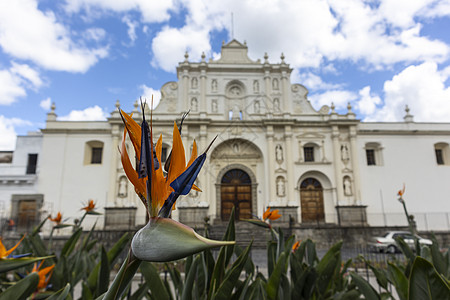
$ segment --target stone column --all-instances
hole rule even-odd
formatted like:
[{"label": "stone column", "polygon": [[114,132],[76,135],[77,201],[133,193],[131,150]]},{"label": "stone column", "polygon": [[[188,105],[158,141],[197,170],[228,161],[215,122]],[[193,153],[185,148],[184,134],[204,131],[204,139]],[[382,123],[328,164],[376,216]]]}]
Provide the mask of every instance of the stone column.
[{"label": "stone column", "polygon": [[271,115],[273,111],[273,105],[271,95],[271,86],[272,88],[270,77],[270,72],[269,70],[265,70],[264,80],[265,84],[265,89],[266,100],[265,98],[266,105],[266,109],[267,109],[266,113],[268,113]]},{"label": "stone column", "polygon": [[189,80],[189,74],[187,69],[183,70],[182,81],[182,89],[179,91],[182,93],[179,97],[180,100],[181,98],[181,109],[182,111],[186,111],[190,108],[189,101],[190,101],[188,96]]},{"label": "stone column", "polygon": [[276,199],[275,190],[275,152],[273,140],[274,134],[272,125],[268,125],[267,128],[266,138],[267,138],[268,153],[269,171],[268,177],[269,183],[268,182],[269,192],[269,196],[268,203],[265,204],[267,204],[275,200]]},{"label": "stone column", "polygon": [[112,147],[111,158],[109,163],[110,167],[110,175],[109,186],[107,206],[116,206],[117,185],[118,161],[118,154],[119,138],[121,131],[118,124],[114,124],[111,131],[112,135]]},{"label": "stone column", "polygon": [[[207,138],[207,125],[200,125],[200,133],[199,131],[200,138],[198,150],[198,153],[201,154],[205,150],[208,145]],[[207,169],[200,171],[198,178],[200,182],[200,184],[199,188],[203,191],[205,191],[208,187],[206,177],[207,179],[207,173],[205,172]],[[207,195],[207,193],[203,192],[201,192],[198,199],[201,201],[207,202],[209,203]]]},{"label": "stone column", "polygon": [[360,194],[360,175],[359,170],[358,155],[358,151],[356,141],[356,126],[351,126],[350,129],[350,141],[351,155],[352,163],[351,163],[353,170],[353,178],[354,186],[353,184],[354,192],[354,205],[359,204],[361,205],[362,200]]},{"label": "stone column", "polygon": [[202,69],[204,70],[201,70],[200,81],[200,103],[199,107],[200,117],[202,117],[202,118],[206,117],[206,110],[207,112],[206,106],[207,108],[206,101],[206,84],[207,86],[206,79],[206,70]]},{"label": "stone column", "polygon": [[333,153],[334,164],[335,176],[335,182],[337,193],[337,201],[336,205],[345,205],[347,204],[342,201],[344,200],[343,187],[342,173],[341,171],[342,165],[340,155],[339,134],[339,130],[338,126],[332,126],[332,131]]},{"label": "stone column", "polygon": [[289,81],[288,74],[286,71],[282,71],[281,83],[282,93],[282,101],[283,105],[281,109],[284,113],[285,117],[289,117],[293,109],[292,106],[292,102],[290,101],[289,92]]},{"label": "stone column", "polygon": [[293,160],[292,137],[292,133],[290,124],[285,126],[286,154],[287,175],[286,182],[286,188],[288,200],[287,203],[289,205],[294,205],[295,201],[295,196],[294,192],[295,188],[295,181],[293,169],[293,165],[294,159]]}]

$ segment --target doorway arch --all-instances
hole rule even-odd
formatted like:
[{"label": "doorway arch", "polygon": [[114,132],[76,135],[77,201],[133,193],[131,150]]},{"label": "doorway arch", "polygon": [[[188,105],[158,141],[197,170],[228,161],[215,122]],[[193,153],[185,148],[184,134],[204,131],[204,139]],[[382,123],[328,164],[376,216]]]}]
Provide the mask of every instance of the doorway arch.
[{"label": "doorway arch", "polygon": [[235,168],[228,171],[222,176],[220,184],[221,220],[226,221],[229,219],[233,206],[235,207],[235,220],[246,219],[250,219],[252,216],[252,182],[250,176],[245,171]]},{"label": "doorway arch", "polygon": [[300,194],[301,210],[302,222],[308,223],[315,222],[324,222],[325,218],[324,207],[323,188],[321,184],[317,179],[309,177],[303,180],[300,185]]}]

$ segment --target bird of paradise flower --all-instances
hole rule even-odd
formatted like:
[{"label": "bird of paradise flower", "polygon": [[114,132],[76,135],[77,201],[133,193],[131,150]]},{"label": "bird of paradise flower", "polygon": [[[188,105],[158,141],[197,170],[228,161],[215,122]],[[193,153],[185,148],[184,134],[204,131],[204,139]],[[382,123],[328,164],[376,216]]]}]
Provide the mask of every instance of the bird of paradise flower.
[{"label": "bird of paradise flower", "polygon": [[[153,144],[153,135],[152,126],[146,122],[144,113],[141,126],[129,115],[120,109],[121,116],[125,126],[124,133],[120,149],[122,164],[126,175],[135,188],[137,194],[147,209],[149,220],[148,224],[137,232],[133,238],[131,246],[132,252],[138,259],[146,261],[165,262],[179,259],[212,247],[234,244],[234,241],[216,241],[207,239],[197,234],[193,229],[170,218],[171,213],[178,198],[182,195],[187,195],[191,189],[200,190],[194,183],[206,159],[206,154],[213,142],[207,148],[203,154],[197,156],[197,146],[194,140],[192,154],[186,165],[186,161],[184,148],[181,138],[182,123],[187,114],[184,114],[179,127],[174,122],[172,148],[165,165],[167,176],[163,171],[161,162],[162,142],[162,136],[160,136],[156,144]],[[125,144],[127,133],[132,143],[138,160],[135,170],[130,161]],[[144,112],[145,103],[141,105]]]}]

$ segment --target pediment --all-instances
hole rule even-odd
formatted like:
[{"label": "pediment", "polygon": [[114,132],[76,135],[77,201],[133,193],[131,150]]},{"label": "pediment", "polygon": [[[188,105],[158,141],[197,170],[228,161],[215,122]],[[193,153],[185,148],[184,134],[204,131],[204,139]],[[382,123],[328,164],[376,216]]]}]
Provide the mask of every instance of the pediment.
[{"label": "pediment", "polygon": [[261,153],[258,147],[252,143],[246,140],[242,139],[234,139],[225,141],[220,144],[213,150],[211,155],[211,159],[225,160],[230,159],[261,159],[262,157]]},{"label": "pediment", "polygon": [[324,139],[325,137],[325,135],[319,133],[313,132],[308,132],[295,136],[299,139],[311,139],[309,140],[318,139]]},{"label": "pediment", "polygon": [[234,39],[226,44],[222,45],[221,56],[217,61],[210,62],[210,63],[243,64],[254,64],[259,63],[252,60],[248,57],[248,48],[247,46]]}]

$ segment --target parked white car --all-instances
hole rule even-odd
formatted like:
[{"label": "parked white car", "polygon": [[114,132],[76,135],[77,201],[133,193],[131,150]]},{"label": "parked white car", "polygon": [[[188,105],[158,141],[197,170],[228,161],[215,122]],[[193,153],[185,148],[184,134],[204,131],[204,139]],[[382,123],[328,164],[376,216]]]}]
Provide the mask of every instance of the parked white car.
[{"label": "parked white car", "polygon": [[[383,237],[374,237],[372,241],[369,243],[369,247],[373,250],[379,252],[391,253],[395,253],[399,251],[399,247],[395,239],[398,237],[401,237],[408,244],[410,248],[414,250],[415,248],[414,236],[410,232],[398,231],[387,232]],[[428,239],[423,238],[417,235],[415,236],[419,241],[419,245],[432,245],[432,241]]]}]

